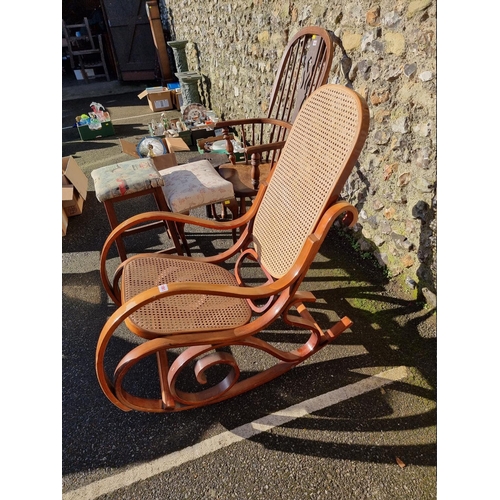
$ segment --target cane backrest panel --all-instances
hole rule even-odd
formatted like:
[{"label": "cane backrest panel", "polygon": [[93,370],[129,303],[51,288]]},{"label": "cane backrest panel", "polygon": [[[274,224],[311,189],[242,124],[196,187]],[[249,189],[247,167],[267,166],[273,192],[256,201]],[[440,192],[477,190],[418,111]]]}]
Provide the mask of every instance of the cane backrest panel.
[{"label": "cane backrest panel", "polygon": [[[270,182],[255,219],[253,233],[256,249],[260,257],[261,264],[274,277],[284,276],[296,260],[308,236],[313,232],[318,221],[331,201],[338,196],[353,166],[352,155],[365,140],[368,112],[365,103],[361,104],[356,94],[348,88],[334,85],[325,85],[314,92],[304,105],[297,117],[278,162],[274,169]],[[332,94],[336,94],[339,99],[332,99]],[[363,132],[358,135],[360,127],[364,127]]]}]

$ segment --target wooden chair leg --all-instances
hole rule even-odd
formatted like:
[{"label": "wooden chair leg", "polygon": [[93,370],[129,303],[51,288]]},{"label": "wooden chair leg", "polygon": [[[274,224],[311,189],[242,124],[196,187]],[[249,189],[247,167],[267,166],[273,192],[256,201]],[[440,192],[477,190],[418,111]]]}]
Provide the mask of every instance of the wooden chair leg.
[{"label": "wooden chair leg", "polygon": [[238,216],[238,204],[236,199],[220,202],[221,207],[220,211],[222,212],[218,216],[217,209],[217,204],[205,205],[207,218],[209,218],[220,221],[228,218],[228,208],[232,215],[234,221]]},{"label": "wooden chair leg", "polygon": [[[184,230],[184,224],[176,224],[169,221],[166,225],[167,230],[173,243],[177,251],[178,255],[184,255],[184,253],[189,256],[191,255],[189,249],[185,235]],[[153,193],[158,209],[161,211],[171,212],[166,201],[163,191],[161,187],[157,187],[153,189]],[[182,246],[184,247],[184,252],[181,247],[179,240],[179,237],[182,242]]]},{"label": "wooden chair leg", "polygon": [[222,202],[221,209],[221,217],[222,219],[226,219],[227,218],[227,214],[226,205],[223,203]]},{"label": "wooden chair leg", "polygon": [[[223,203],[223,207],[224,209],[227,207],[231,213],[234,220],[238,218],[238,204],[235,198],[231,200],[229,200],[229,203]],[[233,229],[232,232],[233,243],[236,243],[237,239],[237,233],[236,229]]]},{"label": "wooden chair leg", "polygon": [[181,224],[179,222],[176,226],[177,232],[180,239],[184,248],[184,251],[187,256],[191,256],[190,250],[187,241],[184,230],[185,224]]},{"label": "wooden chair leg", "polygon": [[245,196],[241,196],[239,199],[239,216],[241,216],[245,214],[246,212],[246,200]]},{"label": "wooden chair leg", "polygon": [[[118,222],[114,208],[112,200],[105,200],[104,203],[105,210],[112,230],[118,226]],[[118,252],[121,261],[123,262],[127,257],[125,246],[122,237],[118,237],[115,242]]]}]

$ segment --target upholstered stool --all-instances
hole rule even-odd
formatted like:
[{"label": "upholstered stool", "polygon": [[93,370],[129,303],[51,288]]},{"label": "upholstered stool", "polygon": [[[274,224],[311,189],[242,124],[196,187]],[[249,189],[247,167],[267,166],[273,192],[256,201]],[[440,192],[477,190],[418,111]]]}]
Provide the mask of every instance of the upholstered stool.
[{"label": "upholstered stool", "polygon": [[[235,219],[237,212],[237,205],[232,184],[221,177],[208,159],[206,159],[164,169],[159,172],[164,180],[163,191],[168,205],[171,211],[187,214],[191,210],[203,206],[208,206],[221,203],[230,210]],[[183,241],[185,241],[185,234],[182,226],[178,224],[178,230]],[[233,230],[233,240],[236,234]]]},{"label": "upholstered stool", "polygon": [[[208,152],[204,152],[204,153],[189,159],[188,162],[196,162],[202,160],[208,160],[219,174],[219,168],[222,164],[226,164],[228,160],[228,155],[224,154]],[[220,220],[220,219],[217,213],[215,204],[211,204],[206,206],[206,217]],[[222,203],[222,209],[221,218],[226,218],[226,206]],[[199,143],[204,139],[196,141]]]},{"label": "upholstered stool", "polygon": [[[140,158],[114,164],[94,170],[91,174],[94,181],[96,196],[99,201],[103,203],[112,229],[118,225],[114,204],[135,197],[147,195],[153,196],[160,211],[170,211],[163,193],[164,179],[150,158]],[[178,255],[184,255],[179,241],[177,229],[174,223],[169,222],[166,226],[173,241]],[[126,231],[124,235],[131,234],[161,226],[165,226],[164,222],[160,221],[136,227]],[[124,243],[121,237],[115,240],[120,258],[123,262],[127,257]]]}]

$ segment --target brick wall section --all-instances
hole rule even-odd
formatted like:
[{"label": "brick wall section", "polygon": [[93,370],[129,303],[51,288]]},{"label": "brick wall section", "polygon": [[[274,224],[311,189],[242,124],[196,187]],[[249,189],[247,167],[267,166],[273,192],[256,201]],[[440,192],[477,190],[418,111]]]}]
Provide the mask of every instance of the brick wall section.
[{"label": "brick wall section", "polygon": [[[224,119],[251,116],[261,116],[265,113],[275,71],[289,37],[305,25],[319,25],[333,31],[341,40],[353,64],[349,74],[354,89],[366,98],[371,111],[371,124],[369,136],[358,166],[351,176],[342,196],[356,206],[360,214],[359,222],[352,232],[362,252],[372,252],[383,266],[387,267],[391,275],[423,290],[427,299],[436,292],[436,214],[437,210],[436,177],[436,0],[382,0],[377,3],[370,0],[343,2],[336,0],[319,0],[313,4],[305,1],[223,0],[158,0],[164,24],[171,39],[188,40],[186,48],[189,70],[198,72],[203,76],[200,87],[203,104],[217,112]],[[346,84],[337,64],[340,58],[336,57],[329,82]]]}]

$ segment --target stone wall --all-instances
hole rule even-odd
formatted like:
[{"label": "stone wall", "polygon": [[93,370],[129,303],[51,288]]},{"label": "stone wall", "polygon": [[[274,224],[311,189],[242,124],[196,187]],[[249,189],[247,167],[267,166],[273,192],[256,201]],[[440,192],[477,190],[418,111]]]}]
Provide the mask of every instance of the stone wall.
[{"label": "stone wall", "polygon": [[[361,216],[352,234],[360,251],[373,253],[392,276],[405,282],[409,288],[418,288],[428,301],[435,302],[436,284],[436,215],[437,211],[436,156],[436,0],[359,0],[355,1],[321,0],[312,3],[304,1],[222,0],[158,0],[165,28],[170,40],[187,40],[186,50],[189,70],[201,73],[200,90],[203,104],[217,112],[221,118],[228,119],[249,116],[264,116],[276,68],[289,38],[304,25],[319,25],[334,32],[341,40],[352,63],[349,75],[353,88],[367,100],[371,114],[370,132],[358,165],[346,185],[342,196],[356,206]],[[347,84],[340,70],[338,56],[334,61],[329,82]]]}]

